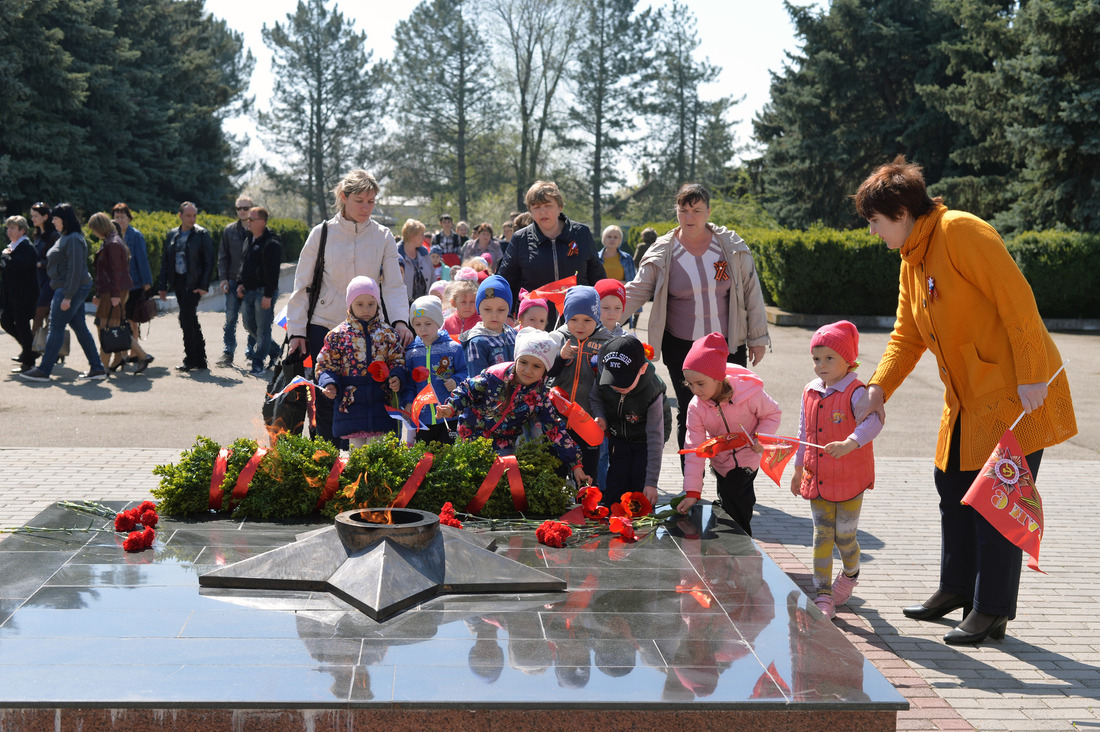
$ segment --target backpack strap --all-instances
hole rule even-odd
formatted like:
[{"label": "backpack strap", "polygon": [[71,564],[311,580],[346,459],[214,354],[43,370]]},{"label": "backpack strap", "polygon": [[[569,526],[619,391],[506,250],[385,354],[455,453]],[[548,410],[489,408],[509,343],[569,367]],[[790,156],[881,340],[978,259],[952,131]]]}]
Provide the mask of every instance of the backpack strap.
[{"label": "backpack strap", "polygon": [[312,283],[307,289],[309,295],[306,326],[307,331],[318,303],[323,279],[325,251],[327,242],[328,222],[326,221],[322,223],[321,235]]}]

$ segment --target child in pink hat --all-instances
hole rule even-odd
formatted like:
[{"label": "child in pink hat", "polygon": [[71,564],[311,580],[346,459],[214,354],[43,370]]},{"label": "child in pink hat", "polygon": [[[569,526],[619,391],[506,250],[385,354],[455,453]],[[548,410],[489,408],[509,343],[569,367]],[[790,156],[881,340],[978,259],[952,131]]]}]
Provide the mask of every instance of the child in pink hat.
[{"label": "child in pink hat", "polygon": [[[855,422],[853,404],[863,397],[866,389],[855,373],[858,362],[858,329],[849,321],[840,321],[820,327],[811,338],[810,350],[817,377],[803,388],[798,439],[819,444],[821,448],[799,445],[794,462],[795,468],[790,485],[791,492],[810,500],[814,525],[813,546],[814,585],[817,592],[815,603],[828,618],[835,616],[835,606],[846,603],[858,581],[861,552],[856,533],[864,491],[874,487],[874,460],[871,443],[883,427],[878,415],[873,413],[859,423]],[[831,573],[834,548],[840,552],[843,567],[834,580]]]},{"label": "child in pink hat", "polygon": [[[781,411],[778,405],[764,390],[762,379],[749,369],[726,362],[729,352],[726,340],[720,333],[712,332],[692,344],[683,364],[685,381],[694,396],[687,407],[687,430],[684,450],[694,450],[710,438],[742,434],[753,436],[758,432],[775,434],[781,422]],[[717,490],[723,510],[751,537],[751,522],[755,500],[754,481],[760,465],[762,445],[753,437],[752,444],[718,453],[709,458],[717,480]],[[700,499],[706,458],[689,451],[685,460],[684,480],[686,497],[679,503],[678,510],[685,513]]]}]

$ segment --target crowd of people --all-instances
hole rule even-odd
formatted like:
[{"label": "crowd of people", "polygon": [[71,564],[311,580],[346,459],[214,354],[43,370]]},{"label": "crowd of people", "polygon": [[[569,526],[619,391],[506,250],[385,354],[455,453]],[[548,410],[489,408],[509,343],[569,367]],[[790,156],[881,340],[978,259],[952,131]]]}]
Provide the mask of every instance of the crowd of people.
[{"label": "crowd of people", "polygon": [[[419,395],[429,396],[409,439],[444,442],[484,436],[504,455],[526,439],[546,439],[587,503],[611,506],[633,491],[656,503],[664,445],[674,430],[667,389],[651,361],[663,358],[677,402],[676,432],[684,478],[677,510],[688,513],[701,498],[708,460],[723,510],[750,537],[763,442],[778,431],[782,411],[756,372],[770,343],[762,291],[749,246],[734,231],[710,222],[710,193],[700,184],[685,184],[675,195],[677,226],[662,236],[647,228],[635,256],[624,249],[622,229],[608,226],[598,247],[588,226],[565,217],[562,193],[553,182],[536,181],[526,194],[527,212],[506,221],[499,240],[487,221],[473,228],[444,214],[434,235],[419,220],[406,220],[398,237],[372,217],[380,186],[369,173],[355,169],[334,188],[335,215],[312,229],[299,256],[285,313],[289,353],[314,360],[316,432],[345,448],[397,431]],[[926,349],[934,352],[946,389],[935,475],[942,511],[943,561],[939,591],[904,612],[915,619],[938,618],[961,607],[965,618],[944,640],[968,644],[1002,636],[1015,611],[1022,552],[960,499],[1017,411],[1025,412],[1016,432],[1034,474],[1044,450],[1077,432],[1066,378],[1056,349],[1040,318],[1030,289],[992,226],[928,196],[920,168],[900,158],[875,170],[854,196],[858,212],[902,259],[897,321],[882,361],[868,381],[858,379],[859,330],[847,320],[826,324],[812,335],[808,357],[815,376],[803,389],[791,492],[812,504],[815,603],[828,618],[850,597],[860,578],[858,521],[864,494],[875,486],[873,442],[887,421],[884,404]],[[76,334],[94,380],[133,361],[140,372],[152,359],[135,341],[127,354],[97,350],[80,306],[95,287],[96,327],[102,332],[138,318],[133,305],[152,287],[145,242],[122,203],[88,222],[103,244],[96,256],[94,279],[86,271],[86,243],[71,205],[33,206],[34,240],[22,216],[8,218],[3,277],[3,328],[20,343],[18,376],[33,381],[48,380],[68,327]],[[167,233],[157,285],[161,298],[175,291],[186,354],[180,371],[207,368],[205,343],[195,310],[216,265],[227,307],[221,365],[233,364],[238,314],[248,334],[246,353],[253,374],[262,375],[281,353],[271,334],[282,244],[267,227],[268,212],[243,196],[236,201],[238,220],[224,229],[218,250],[188,201],[179,209],[180,225]],[[631,330],[632,318],[650,302],[648,344]],[[47,334],[38,366],[32,337],[42,328]],[[833,574],[834,552],[843,565]]]}]

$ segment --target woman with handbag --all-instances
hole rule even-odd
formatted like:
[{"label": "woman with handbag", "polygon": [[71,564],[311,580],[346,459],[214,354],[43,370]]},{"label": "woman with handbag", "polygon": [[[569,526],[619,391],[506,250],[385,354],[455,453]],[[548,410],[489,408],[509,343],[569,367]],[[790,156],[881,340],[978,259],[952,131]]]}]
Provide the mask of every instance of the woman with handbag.
[{"label": "woman with handbag", "polygon": [[128,324],[124,318],[126,303],[132,283],[130,275],[130,254],[115,224],[106,213],[96,212],[89,220],[89,227],[103,243],[94,256],[96,295],[92,298],[96,308],[94,322],[99,332],[101,360],[107,365],[107,355],[112,355],[107,369],[113,373],[124,365],[132,341]]},{"label": "woman with handbag", "polygon": [[[47,272],[47,253],[60,236],[51,219],[51,208],[44,203],[40,202],[31,206],[31,220],[35,228],[34,243],[37,254],[37,276],[39,288],[39,294],[32,324],[32,336],[36,336],[46,323],[49,315],[53,292]],[[42,352],[36,348],[36,352]]]},{"label": "woman with handbag", "polygon": [[39,366],[16,375],[21,379],[37,382],[48,382],[62,345],[66,328],[71,327],[89,363],[89,371],[81,374],[81,378],[91,380],[106,379],[106,372],[85,319],[84,304],[93,286],[93,281],[87,270],[87,245],[76,213],[69,203],[56,205],[51,212],[51,220],[61,236],[47,253],[47,270],[51,286],[54,290],[49,317],[48,334],[45,349]]},{"label": "woman with handbag", "polygon": [[121,201],[112,208],[112,217],[119,230],[130,255],[129,273],[132,285],[126,304],[126,318],[131,331],[131,346],[127,362],[137,364],[134,373],[139,373],[145,370],[155,358],[143,349],[139,341],[141,323],[149,322],[156,314],[156,305],[151,295],[152,279],[151,267],[149,262],[147,244],[142,232],[132,225],[133,215],[127,204]]}]

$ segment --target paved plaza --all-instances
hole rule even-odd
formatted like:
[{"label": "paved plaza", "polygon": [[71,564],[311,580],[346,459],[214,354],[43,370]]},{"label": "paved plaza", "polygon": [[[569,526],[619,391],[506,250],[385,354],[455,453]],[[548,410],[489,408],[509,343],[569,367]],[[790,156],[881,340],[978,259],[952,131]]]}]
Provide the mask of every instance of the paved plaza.
[{"label": "paved plaza", "polygon": [[[1066,360],[1081,435],[1045,453],[1038,484],[1044,499],[1046,524],[1040,564],[1047,575],[1024,570],[1018,615],[1004,641],[989,641],[975,648],[946,646],[940,638],[960,617],[921,624],[903,617],[900,607],[923,600],[935,589],[939,562],[939,528],[931,461],[943,390],[927,356],[890,403],[886,428],[876,444],[877,488],[865,500],[859,535],[863,553],[862,579],[847,607],[840,608],[836,623],[909,701],[912,709],[899,715],[899,729],[1100,729],[1100,618],[1094,610],[1100,602],[1100,518],[1100,437],[1093,426],[1100,411],[1097,358],[1100,336],[1084,333],[1058,333],[1054,336]],[[87,365],[79,351],[55,371],[54,383],[28,386],[11,377],[0,379],[0,403],[5,429],[0,448],[0,527],[20,526],[58,499],[140,500],[157,484],[150,468],[173,460],[202,433],[224,444],[239,436],[260,437],[259,410],[265,383],[249,376],[240,351],[237,368],[215,368],[208,373],[180,375],[170,369],[182,358],[182,343],[174,316],[155,319],[148,348],[158,359],[144,375],[114,375],[104,383],[75,383],[75,374]],[[808,503],[759,475],[756,484],[758,499],[754,538],[804,591],[810,588],[812,526]],[[798,393],[812,374],[807,353],[812,327],[773,326],[773,347],[759,368],[768,390],[785,410],[781,432],[792,435],[797,427]],[[861,342],[862,376],[869,376],[887,338],[885,329],[867,329]],[[675,496],[681,484],[674,445],[669,441],[661,484],[666,499]],[[203,312],[201,318],[212,364],[221,352],[220,312]],[[16,353],[13,340],[0,339],[0,359]],[[709,480],[703,498],[714,498],[713,480]]]}]

